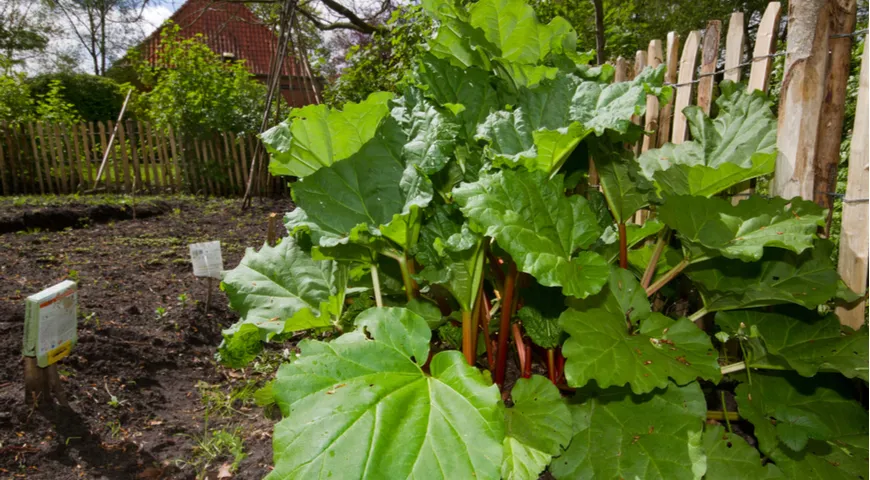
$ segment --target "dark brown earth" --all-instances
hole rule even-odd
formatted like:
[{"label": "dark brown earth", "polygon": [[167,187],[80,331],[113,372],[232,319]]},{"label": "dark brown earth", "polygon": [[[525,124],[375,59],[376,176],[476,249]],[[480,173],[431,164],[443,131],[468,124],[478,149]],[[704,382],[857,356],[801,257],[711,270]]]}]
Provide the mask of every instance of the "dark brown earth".
[{"label": "dark brown earth", "polygon": [[[288,210],[289,200],[255,201],[252,209],[240,214],[238,200],[170,198],[136,200],[137,220],[132,219],[131,207],[113,198],[89,198],[82,200],[49,199],[49,207],[39,207],[36,200],[0,199],[0,231],[19,231],[0,234],[0,382],[0,478],[56,479],[89,478],[109,479],[216,478],[222,466],[228,468],[234,459],[219,442],[211,441],[215,432],[227,432],[241,438],[246,456],[231,478],[262,478],[271,463],[271,429],[273,423],[253,401],[253,392],[272,375],[280,358],[264,359],[245,371],[224,369],[213,361],[221,330],[238,319],[227,307],[227,297],[214,286],[210,312],[205,315],[206,281],[193,277],[187,244],[218,239],[222,242],[225,269],[236,266],[248,246],[259,246],[265,241],[267,213]],[[35,410],[24,403],[21,352],[25,297],[70,277],[79,283],[79,343],[58,366],[70,406],[45,405]],[[184,305],[178,298],[186,293]]]}]

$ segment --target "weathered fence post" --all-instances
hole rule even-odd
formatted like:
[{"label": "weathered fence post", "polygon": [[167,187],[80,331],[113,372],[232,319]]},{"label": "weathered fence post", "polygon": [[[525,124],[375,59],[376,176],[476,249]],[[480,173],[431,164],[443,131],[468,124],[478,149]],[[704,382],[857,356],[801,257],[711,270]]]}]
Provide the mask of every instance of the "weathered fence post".
[{"label": "weathered fence post", "polygon": [[829,9],[825,0],[793,0],[789,5],[787,53],[784,70],[778,119],[777,158],[772,188],[773,194],[786,198],[799,197],[810,200],[814,198],[814,165],[816,156],[819,121],[824,97],[828,63],[829,25]]},{"label": "weathered fence post", "polygon": [[[868,120],[869,84],[868,45],[865,41],[860,74],[856,114],[853,128],[846,195],[843,202],[842,225],[840,240],[838,272],[848,287],[862,295],[867,294],[868,268],[868,257],[870,246],[868,223],[870,219],[868,199],[870,178],[868,162],[870,155],[868,147],[868,130],[870,124]],[[865,299],[848,307],[838,307],[836,312],[841,322],[857,329],[864,323]]]},{"label": "weathered fence post", "polygon": [[818,148],[814,166],[815,202],[824,208],[829,209],[824,234],[829,234],[833,210],[832,196],[828,193],[836,191],[837,169],[840,158],[840,148],[844,118],[844,109],[846,97],[846,90],[850,67],[852,40],[850,34],[854,31],[857,9],[856,0],[836,0],[828,3],[831,9],[830,22],[830,32],[834,35],[830,40],[830,67],[828,72],[821,113],[817,142]]}]

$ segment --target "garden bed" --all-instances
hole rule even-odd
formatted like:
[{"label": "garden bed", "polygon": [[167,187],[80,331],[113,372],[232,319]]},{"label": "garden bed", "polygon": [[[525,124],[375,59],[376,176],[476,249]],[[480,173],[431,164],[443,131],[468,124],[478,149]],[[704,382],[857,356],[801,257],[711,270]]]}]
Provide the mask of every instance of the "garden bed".
[{"label": "garden bed", "polygon": [[[198,470],[216,472],[224,462],[233,462],[232,455],[218,454],[206,468],[207,448],[224,448],[214,438],[214,432],[225,432],[242,439],[245,456],[234,478],[262,478],[271,462],[271,422],[253,403],[253,392],[270,369],[231,371],[216,366],[213,358],[223,328],[235,322],[238,316],[228,310],[226,297],[215,284],[210,312],[205,316],[206,281],[192,277],[187,244],[209,240],[221,240],[225,268],[235,267],[247,246],[257,246],[265,239],[267,212],[287,210],[288,201],[256,201],[252,209],[239,214],[239,201],[175,198],[137,205],[137,221],[90,214],[131,209],[112,200],[102,203],[90,197],[85,203],[57,199],[38,207],[27,201],[3,199],[4,219],[40,215],[44,218],[73,218],[64,212],[86,212],[91,220],[66,231],[56,231],[53,224],[27,226],[28,230],[0,235],[0,362],[7,366],[0,374],[0,478],[192,478]],[[62,408],[31,411],[23,402],[23,365],[20,357],[26,297],[68,277],[79,282],[79,343],[70,357],[60,362],[61,381],[70,401],[69,409]]]}]

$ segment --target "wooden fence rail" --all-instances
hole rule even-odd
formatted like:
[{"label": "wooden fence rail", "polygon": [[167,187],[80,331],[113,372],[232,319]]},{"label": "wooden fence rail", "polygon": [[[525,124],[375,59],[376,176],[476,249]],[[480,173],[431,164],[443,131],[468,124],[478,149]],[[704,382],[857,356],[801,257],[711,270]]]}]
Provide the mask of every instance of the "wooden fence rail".
[{"label": "wooden fence rail", "polygon": [[[236,196],[244,193],[255,145],[259,140],[254,136],[219,132],[206,139],[184,139],[171,130],[161,131],[147,122],[127,120],[119,129],[99,185],[98,191],[125,193],[184,193],[229,196]],[[22,124],[0,123],[0,195],[83,193],[91,190],[115,124],[110,121],[81,123],[74,125],[33,122]],[[257,173],[258,192],[263,195],[279,195],[288,193],[286,181],[269,175],[267,169],[263,168]],[[266,161],[265,154],[261,154],[260,164]]]}]

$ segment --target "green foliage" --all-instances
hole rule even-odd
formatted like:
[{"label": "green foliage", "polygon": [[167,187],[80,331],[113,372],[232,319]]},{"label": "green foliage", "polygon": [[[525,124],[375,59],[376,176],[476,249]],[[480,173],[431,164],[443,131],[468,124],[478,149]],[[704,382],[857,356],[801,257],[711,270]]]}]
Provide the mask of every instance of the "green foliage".
[{"label": "green foliage", "polygon": [[242,62],[224,62],[216,53],[212,52],[200,35],[185,39],[179,36],[179,26],[170,24],[161,30],[160,43],[156,50],[153,66],[147,59],[138,58],[138,53],[134,51],[131,55],[141,81],[149,90],[138,97],[136,110],[139,114],[155,123],[158,128],[172,127],[182,135],[195,137],[205,135],[213,131],[250,132],[258,131],[264,110],[265,86],[254,79]]},{"label": "green foliage", "polygon": [[30,95],[30,88],[26,81],[24,73],[12,73],[14,74],[0,76],[0,121],[4,121],[16,124],[22,122],[33,120],[35,114],[34,107],[34,103]]},{"label": "green foliage", "polygon": [[328,84],[323,93],[323,98],[326,104],[337,108],[348,102],[360,102],[374,92],[383,91],[396,91],[405,85],[405,76],[421,52],[426,38],[431,33],[432,23],[419,5],[401,5],[396,8],[384,26],[385,30],[374,33],[369,42],[352,47],[347,54],[348,66],[343,69],[338,79]]},{"label": "green foliage", "polygon": [[53,123],[75,124],[81,122],[82,118],[73,104],[66,101],[63,93],[65,88],[59,80],[53,80],[49,82],[49,87],[47,93],[37,95],[38,101],[36,108],[36,115],[41,121]]},{"label": "green foliage", "polygon": [[109,78],[86,74],[66,73],[55,73],[38,75],[27,80],[31,90],[31,95],[35,98],[50,92],[55,81],[62,86],[61,96],[64,101],[71,105],[84,121],[115,121],[120,113],[126,93],[125,87]]},{"label": "green foliage", "polygon": [[[842,329],[828,311],[845,295],[830,256],[831,243],[816,237],[824,212],[802,200],[750,198],[735,205],[723,198],[734,183],[768,172],[776,157],[775,122],[768,97],[725,83],[713,117],[688,108],[694,139],[638,157],[626,147],[644,134],[630,119],[644,109],[648,94],[668,99],[660,69],[646,69],[639,80],[611,86],[608,69],[591,70],[577,50],[578,34],[561,18],[542,23],[521,0],[480,0],[473,4],[428,1],[422,6],[438,28],[399,92],[374,93],[344,109],[302,108],[266,136],[275,174],[300,177],[294,185],[295,209],[285,217],[290,235],[279,246],[248,253],[239,267],[224,274],[224,287],[245,321],[226,340],[247,346],[228,360],[243,364],[264,340],[279,341],[300,328],[313,328],[334,340],[302,339],[299,357],[281,367],[271,393],[285,417],[275,426],[275,478],[536,478],[547,469],[555,478],[784,478],[867,476],[867,413],[843,382],[867,379],[867,330]],[[549,378],[514,379],[499,356],[513,358],[516,344],[525,378],[545,348]],[[600,171],[602,191],[581,196],[591,157]],[[707,417],[728,418],[751,443],[704,422]],[[632,223],[636,210],[648,206],[657,219],[642,226]],[[741,417],[722,411],[729,395],[737,398]],[[484,356],[499,386],[476,367]],[[436,330],[444,351],[432,352],[432,330]],[[342,318],[344,291],[355,299]]]}]

